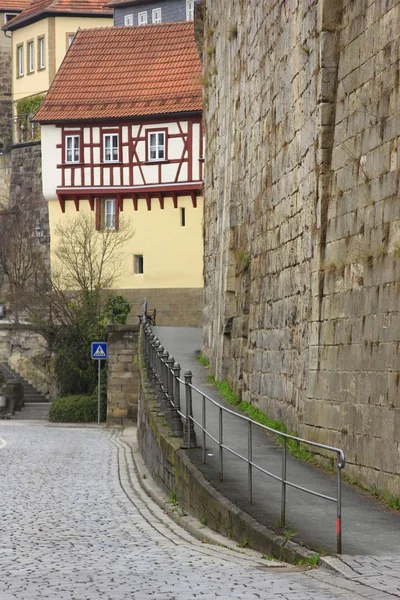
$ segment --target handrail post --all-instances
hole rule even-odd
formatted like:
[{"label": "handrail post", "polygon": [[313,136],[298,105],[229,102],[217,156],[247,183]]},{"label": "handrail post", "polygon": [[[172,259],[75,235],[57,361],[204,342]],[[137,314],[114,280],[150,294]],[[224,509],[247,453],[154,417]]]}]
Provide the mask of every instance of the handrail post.
[{"label": "handrail post", "polygon": [[252,503],[252,421],[249,420],[248,423],[249,424],[248,431],[248,493],[249,503]]},{"label": "handrail post", "polygon": [[341,473],[340,458],[338,454],[337,459],[337,513],[336,524],[337,546],[337,553],[340,554],[342,553],[341,524]]},{"label": "handrail post", "polygon": [[205,396],[203,393],[202,398],[202,458],[204,465],[206,462],[206,403]]},{"label": "handrail post", "polygon": [[223,442],[223,409],[221,406],[219,409],[219,477],[220,481],[223,481],[223,446],[222,448]]},{"label": "handrail post", "polygon": [[286,451],[287,449],[286,438],[287,437],[283,436],[283,445],[282,460],[281,495],[281,518],[280,520],[281,528],[285,528],[286,502]]},{"label": "handrail post", "polygon": [[191,386],[192,382],[192,372],[188,369],[184,374],[185,383],[186,403],[186,420],[183,443],[181,447],[189,449],[197,446],[196,435],[194,429],[193,419],[192,398],[192,390]]},{"label": "handrail post", "polygon": [[169,355],[165,363],[166,369],[166,408],[165,417],[169,424],[172,425],[173,407],[173,375],[172,370],[175,360],[173,356]]},{"label": "handrail post", "polygon": [[166,363],[168,359],[169,355],[168,351],[165,349],[161,357],[161,403],[163,415],[165,416],[167,411],[167,370],[168,368]]},{"label": "handrail post", "polygon": [[157,366],[158,355],[157,353],[159,348],[161,345],[160,341],[156,338],[156,339],[153,344],[152,362],[152,366],[153,380],[156,385],[158,378],[158,371],[157,373],[158,364]]},{"label": "handrail post", "polygon": [[163,410],[162,397],[163,393],[162,388],[162,356],[164,353],[164,348],[161,344],[158,346],[157,353],[156,384],[157,384],[157,405],[161,415]]},{"label": "handrail post", "polygon": [[172,430],[172,435],[175,437],[183,437],[183,425],[181,417],[179,413],[181,409],[180,400],[180,383],[179,381],[181,368],[179,363],[175,362],[173,366],[173,398],[174,404],[172,412],[171,426]]},{"label": "handrail post", "polygon": [[154,381],[154,369],[153,362],[154,346],[157,339],[155,335],[147,332],[145,327],[144,329],[144,335],[146,336],[147,344],[147,359],[146,363],[148,368],[149,378]]},{"label": "handrail post", "polygon": [[151,346],[152,342],[151,335],[145,328],[142,328],[144,345],[143,343],[144,349],[144,357],[147,370],[150,376],[151,366]]},{"label": "handrail post", "polygon": [[161,384],[161,357],[164,352],[164,348],[161,343],[160,344],[157,349],[157,357],[156,361],[157,367],[156,365],[157,382],[160,386]]}]

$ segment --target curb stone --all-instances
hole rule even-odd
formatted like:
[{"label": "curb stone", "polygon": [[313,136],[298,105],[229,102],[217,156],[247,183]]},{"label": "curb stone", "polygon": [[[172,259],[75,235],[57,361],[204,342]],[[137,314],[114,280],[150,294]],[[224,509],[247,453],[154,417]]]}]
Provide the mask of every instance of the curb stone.
[{"label": "curb stone", "polygon": [[320,558],[320,563],[323,568],[333,573],[338,574],[347,579],[351,578],[354,579],[355,574],[353,570],[347,565],[337,557],[333,556],[325,556]]}]

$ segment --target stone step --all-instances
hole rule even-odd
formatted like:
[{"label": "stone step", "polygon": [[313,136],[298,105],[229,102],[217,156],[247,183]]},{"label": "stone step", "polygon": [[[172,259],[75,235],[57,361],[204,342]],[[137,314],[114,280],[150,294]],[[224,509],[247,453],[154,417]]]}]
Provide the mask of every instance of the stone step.
[{"label": "stone step", "polygon": [[51,403],[47,402],[25,403],[25,407],[20,411],[16,411],[15,416],[12,418],[15,420],[48,420]]},{"label": "stone step", "polygon": [[48,400],[44,397],[30,384],[22,377],[11,368],[8,364],[4,362],[0,362],[0,372],[4,374],[5,379],[13,378],[17,380],[22,383],[24,394],[24,399],[25,403],[47,403],[48,405]]}]

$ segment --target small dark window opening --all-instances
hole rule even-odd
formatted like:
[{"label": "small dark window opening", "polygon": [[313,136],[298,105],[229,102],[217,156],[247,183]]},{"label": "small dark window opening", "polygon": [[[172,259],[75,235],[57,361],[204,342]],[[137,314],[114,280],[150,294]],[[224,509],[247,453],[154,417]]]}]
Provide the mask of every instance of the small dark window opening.
[{"label": "small dark window opening", "polygon": [[181,225],[183,228],[186,224],[185,212],[185,208],[181,208]]},{"label": "small dark window opening", "polygon": [[135,255],[134,258],[134,272],[137,274],[143,274],[144,272],[144,264],[143,255]]}]

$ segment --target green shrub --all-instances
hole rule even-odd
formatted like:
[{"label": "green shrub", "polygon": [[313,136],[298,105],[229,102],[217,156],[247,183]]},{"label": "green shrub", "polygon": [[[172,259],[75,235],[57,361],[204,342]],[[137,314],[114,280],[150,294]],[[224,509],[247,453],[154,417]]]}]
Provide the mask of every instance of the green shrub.
[{"label": "green shrub", "polygon": [[121,324],[125,324],[131,309],[128,301],[123,295],[119,294],[111,294],[108,298],[106,304],[104,312],[104,316],[107,324],[114,321],[116,323]]},{"label": "green shrub", "polygon": [[[70,423],[87,422],[97,422],[98,416],[98,404],[97,395],[74,395],[56,398],[51,405],[50,414],[49,418],[51,422],[66,422]],[[106,416],[106,397],[101,393],[101,420],[105,422]]]},{"label": "green shrub", "polygon": [[46,95],[39,94],[39,95],[28,97],[22,99],[17,102],[17,114],[19,115],[28,113],[32,114],[36,113],[41,106]]}]

